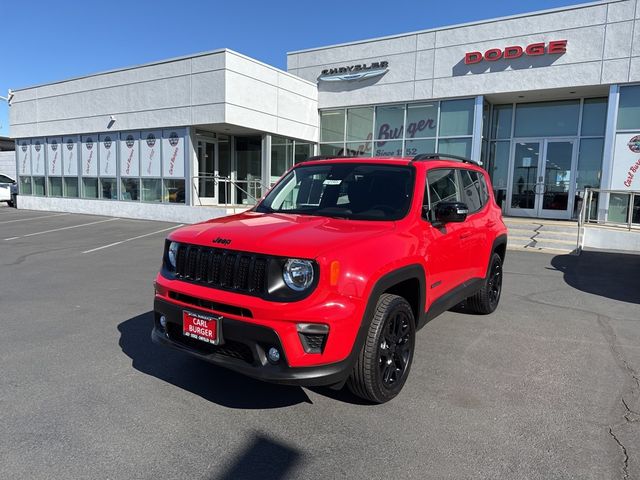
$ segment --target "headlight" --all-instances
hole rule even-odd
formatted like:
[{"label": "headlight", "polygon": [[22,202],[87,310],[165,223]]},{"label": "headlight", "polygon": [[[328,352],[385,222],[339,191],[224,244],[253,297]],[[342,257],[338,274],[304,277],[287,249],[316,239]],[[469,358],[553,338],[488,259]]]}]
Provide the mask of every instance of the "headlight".
[{"label": "headlight", "polygon": [[169,265],[172,270],[176,270],[176,263],[178,248],[179,244],[176,242],[171,242],[168,249],[167,254]]},{"label": "headlight", "polygon": [[310,287],[314,279],[314,271],[312,262],[307,260],[295,259],[288,259],[283,268],[283,279],[288,287],[297,292],[303,291]]}]

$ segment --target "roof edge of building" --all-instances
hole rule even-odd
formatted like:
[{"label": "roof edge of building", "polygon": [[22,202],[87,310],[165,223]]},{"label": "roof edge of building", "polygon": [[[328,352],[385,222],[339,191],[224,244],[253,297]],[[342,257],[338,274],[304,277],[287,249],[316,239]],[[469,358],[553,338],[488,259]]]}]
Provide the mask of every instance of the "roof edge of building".
[{"label": "roof edge of building", "polygon": [[106,70],[89,74],[77,76],[55,81],[42,83],[20,88],[12,89],[13,92],[17,92],[53,85],[104,75],[141,68],[169,63],[194,58],[222,53],[229,53],[269,68],[279,72],[302,82],[315,86],[314,83],[271,65],[228,48],[222,48],[190,54],[134,65]]},{"label": "roof edge of building", "polygon": [[587,8],[595,6],[621,2],[626,0],[596,0],[594,1],[567,6],[535,11],[488,19],[456,24],[389,35],[335,44],[286,52],[287,56],[292,55],[317,51],[346,46],[350,46],[397,38],[426,33],[439,32],[459,28],[492,23],[507,20],[541,15],[565,11]]}]

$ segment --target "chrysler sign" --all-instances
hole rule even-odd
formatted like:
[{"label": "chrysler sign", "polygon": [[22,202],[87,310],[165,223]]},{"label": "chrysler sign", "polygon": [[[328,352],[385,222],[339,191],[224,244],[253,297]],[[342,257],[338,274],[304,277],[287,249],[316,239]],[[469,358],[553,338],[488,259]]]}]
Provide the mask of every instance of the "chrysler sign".
[{"label": "chrysler sign", "polygon": [[530,44],[524,47],[516,45],[508,46],[503,49],[497,48],[493,48],[488,50],[483,53],[478,51],[466,52],[464,61],[466,65],[476,64],[485,61],[493,62],[502,59],[510,60],[526,56],[559,55],[566,53],[567,49],[567,40],[558,40],[556,41],[551,41],[546,44],[543,42]]},{"label": "chrysler sign", "polygon": [[337,67],[322,70],[321,74],[318,78],[318,81],[347,81],[360,80],[380,76],[388,71],[388,61],[381,61],[376,62]]}]

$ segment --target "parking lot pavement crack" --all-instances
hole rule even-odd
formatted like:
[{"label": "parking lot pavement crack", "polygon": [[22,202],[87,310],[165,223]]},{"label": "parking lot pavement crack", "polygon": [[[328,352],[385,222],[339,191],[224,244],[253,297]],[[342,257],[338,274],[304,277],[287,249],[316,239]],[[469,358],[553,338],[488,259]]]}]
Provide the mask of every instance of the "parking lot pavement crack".
[{"label": "parking lot pavement crack", "polygon": [[632,380],[631,394],[636,398],[640,389],[640,378],[637,372],[629,363],[622,352],[618,348],[617,336],[609,323],[609,317],[598,314],[598,323],[609,346],[610,350],[613,355],[616,362],[622,371],[626,373]]},{"label": "parking lot pavement crack", "polygon": [[625,409],[625,413],[624,416],[625,420],[629,423],[634,423],[640,421],[640,414],[639,414],[631,409],[628,405],[624,398],[622,398],[621,401]]},{"label": "parking lot pavement crack", "polygon": [[637,371],[633,368],[621,350],[615,332],[609,323],[610,319],[603,315],[598,315],[598,322],[613,357],[620,370],[625,374],[625,380],[620,398],[624,411],[622,420],[608,427],[609,434],[614,440],[622,452],[623,456],[623,465],[622,470],[624,479],[630,478],[629,469],[629,455],[627,449],[614,432],[614,428],[621,428],[625,425],[636,423],[640,420],[640,415],[629,407],[629,404],[636,404],[640,396],[640,378]]},{"label": "parking lot pavement crack", "polygon": [[70,246],[61,248],[50,249],[34,252],[16,257],[12,262],[1,264],[0,265],[5,266],[13,266],[21,264],[27,259],[33,256],[49,253],[55,252],[59,252],[65,250],[71,250]]},{"label": "parking lot pavement crack", "polygon": [[622,469],[623,475],[623,479],[629,479],[629,457],[626,449],[624,445],[620,441],[613,431],[612,427],[609,427],[608,430],[609,434],[614,440],[620,449],[623,455],[623,464]]}]

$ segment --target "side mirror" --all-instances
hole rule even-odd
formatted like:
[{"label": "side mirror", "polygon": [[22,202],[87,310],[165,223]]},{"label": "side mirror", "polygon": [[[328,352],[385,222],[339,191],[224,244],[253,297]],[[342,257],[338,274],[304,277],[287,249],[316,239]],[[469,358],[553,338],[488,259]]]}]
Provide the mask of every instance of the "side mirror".
[{"label": "side mirror", "polygon": [[454,222],[464,222],[466,219],[469,212],[467,205],[462,202],[441,202],[436,205],[432,220],[435,220],[436,223],[443,224]]}]

